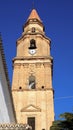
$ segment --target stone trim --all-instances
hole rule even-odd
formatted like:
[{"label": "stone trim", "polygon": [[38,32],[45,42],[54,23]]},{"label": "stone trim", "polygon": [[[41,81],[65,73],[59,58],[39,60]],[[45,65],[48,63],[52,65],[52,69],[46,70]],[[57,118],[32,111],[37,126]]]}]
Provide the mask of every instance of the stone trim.
[{"label": "stone trim", "polygon": [[29,127],[29,130],[30,130],[31,127],[29,125],[25,124],[0,124],[0,130],[28,130]]},{"label": "stone trim", "polygon": [[44,33],[38,32],[34,33],[36,34],[30,33],[24,33],[23,31],[22,35],[23,34],[18,40],[17,38],[16,45],[20,44],[19,40],[20,42],[20,40],[24,40],[24,39],[29,37],[31,35],[36,35],[37,37],[41,37],[42,39],[42,37],[49,41],[49,45],[51,43],[51,39],[45,36]]},{"label": "stone trim", "polygon": [[43,57],[39,56],[41,57],[33,56],[33,58],[28,56],[29,57],[16,57],[13,59],[13,63],[15,60],[32,60],[30,59],[35,60],[37,60],[42,59],[40,60],[46,59],[44,60],[48,59],[52,60],[54,59],[50,56],[45,56]]},{"label": "stone trim", "polygon": [[28,105],[28,106],[21,109],[21,112],[41,112],[41,109],[38,107],[31,104],[32,105]]},{"label": "stone trim", "polygon": [[40,90],[45,91],[50,91],[48,90],[54,91],[53,88],[47,88],[41,89],[43,88],[40,88],[36,89],[12,89],[12,91],[19,91],[17,92],[24,91],[42,91]]}]

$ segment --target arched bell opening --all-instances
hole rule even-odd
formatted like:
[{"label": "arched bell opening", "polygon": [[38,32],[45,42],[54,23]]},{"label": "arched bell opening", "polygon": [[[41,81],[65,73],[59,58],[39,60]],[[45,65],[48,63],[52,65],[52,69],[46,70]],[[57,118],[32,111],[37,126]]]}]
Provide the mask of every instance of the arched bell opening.
[{"label": "arched bell opening", "polygon": [[29,49],[36,49],[37,48],[36,45],[36,41],[33,39],[30,40],[30,45]]}]

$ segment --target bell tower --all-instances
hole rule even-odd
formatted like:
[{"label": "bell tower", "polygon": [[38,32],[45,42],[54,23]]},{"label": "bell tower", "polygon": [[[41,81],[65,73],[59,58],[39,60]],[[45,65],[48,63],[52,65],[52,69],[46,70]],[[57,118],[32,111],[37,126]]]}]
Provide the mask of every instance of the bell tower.
[{"label": "bell tower", "polygon": [[28,125],[32,126],[32,130],[49,130],[51,125],[52,125],[52,121],[54,121],[54,111],[53,92],[52,83],[53,59],[50,54],[50,52],[51,40],[47,37],[45,35],[44,25],[43,25],[42,21],[39,16],[36,10],[34,9],[33,9],[30,14],[23,28],[23,32],[21,37],[18,39],[16,44],[17,46],[17,52],[16,56],[13,60],[13,73],[12,88],[12,92],[15,110],[17,121],[19,123],[30,124]]}]

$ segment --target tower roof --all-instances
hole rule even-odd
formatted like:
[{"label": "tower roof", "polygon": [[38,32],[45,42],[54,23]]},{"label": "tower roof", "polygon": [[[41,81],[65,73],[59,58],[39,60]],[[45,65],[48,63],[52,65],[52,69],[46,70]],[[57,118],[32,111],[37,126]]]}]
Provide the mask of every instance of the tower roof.
[{"label": "tower roof", "polygon": [[27,21],[31,19],[36,19],[40,21],[41,22],[42,22],[36,10],[34,9],[33,9],[30,14],[27,20]]}]

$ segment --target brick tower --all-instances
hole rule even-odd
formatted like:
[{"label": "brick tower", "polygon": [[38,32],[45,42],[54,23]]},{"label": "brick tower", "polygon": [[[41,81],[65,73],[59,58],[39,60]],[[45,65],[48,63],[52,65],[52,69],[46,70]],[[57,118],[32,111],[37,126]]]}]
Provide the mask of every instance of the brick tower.
[{"label": "brick tower", "polygon": [[53,59],[50,54],[50,46],[51,42],[49,38],[45,36],[45,32],[43,24],[36,10],[34,9],[33,9],[30,14],[23,28],[23,32],[21,37],[17,40],[17,52],[16,56],[13,60],[13,68],[14,66],[13,72],[12,91],[13,98],[14,102],[15,111],[17,119],[17,122],[20,123],[28,124],[32,126],[32,130],[49,130],[49,129],[52,124],[53,119],[54,121],[54,108],[53,97],[52,78],[52,73]]}]

